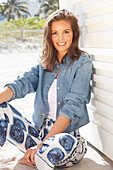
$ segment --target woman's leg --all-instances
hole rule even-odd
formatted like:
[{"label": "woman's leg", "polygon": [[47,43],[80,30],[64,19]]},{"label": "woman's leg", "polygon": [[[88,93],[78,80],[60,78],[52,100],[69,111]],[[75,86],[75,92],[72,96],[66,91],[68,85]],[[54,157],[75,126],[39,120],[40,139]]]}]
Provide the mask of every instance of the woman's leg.
[{"label": "woman's leg", "polygon": [[73,164],[75,164],[81,161],[85,154],[86,154],[87,150],[87,142],[80,134],[79,130],[78,129],[76,130],[75,131],[70,133],[71,134],[76,138],[78,142],[77,143],[76,152],[73,154],[71,159]]},{"label": "woman's leg", "polygon": [[7,139],[9,142],[18,147],[21,151],[25,153],[27,149],[36,145],[40,143],[42,141],[37,137],[39,137],[39,133],[37,129],[33,127],[31,123],[26,119],[15,109],[9,104],[5,103],[1,103],[3,104],[0,104],[0,146],[2,147]]},{"label": "woman's leg", "polygon": [[[0,104],[0,146],[3,146],[6,140],[6,139],[10,142],[15,145],[23,152],[24,152],[29,148],[34,146],[40,143],[47,134],[55,122],[50,119],[45,119],[41,129],[38,130],[33,127],[30,122],[29,122],[24,118],[23,118],[21,114],[10,105],[6,103],[2,103],[4,104]],[[36,165],[39,170],[45,170],[43,169],[49,170],[53,169],[55,166],[62,167],[72,166],[75,163],[79,162],[82,158],[84,154],[86,151],[85,143],[84,139],[80,136],[79,131],[75,131],[77,132],[73,132],[74,134],[61,133],[50,138],[45,141],[40,149],[35,155],[35,159]]]},{"label": "woman's leg", "polygon": [[43,144],[39,151],[38,150],[35,156],[35,160],[37,168],[40,170],[46,169],[49,170],[53,169],[55,167],[69,167],[76,163],[78,163],[83,157],[86,152],[87,149],[85,140],[80,136],[79,130],[74,131],[76,132],[72,132],[72,134],[64,133],[59,134],[52,137],[46,140]]},{"label": "woman's leg", "polygon": [[[0,145],[1,147],[5,144],[6,140],[7,140],[14,145],[23,152],[25,153],[27,149],[39,144],[45,137],[53,125],[54,123],[54,121],[50,119],[45,119],[41,128],[38,130],[34,127],[33,127],[31,123],[26,119],[14,108],[9,104],[5,103],[1,103],[3,104],[0,104]],[[23,158],[20,161],[21,164],[24,164],[29,165]],[[38,165],[39,169],[43,166],[42,165]],[[47,164],[45,169],[47,170],[48,167]]]},{"label": "woman's leg", "polygon": [[[38,165],[40,168],[39,167],[39,170],[43,170],[44,168],[48,166],[48,168],[47,170],[54,168],[55,166],[59,166],[64,165],[70,160],[72,154],[76,148],[77,146],[77,139],[73,136],[71,134],[65,133],[60,133],[62,134],[58,134],[46,140],[45,141],[42,146],[37,152],[35,156],[35,161],[38,169]],[[42,166],[40,167],[40,163]]]}]

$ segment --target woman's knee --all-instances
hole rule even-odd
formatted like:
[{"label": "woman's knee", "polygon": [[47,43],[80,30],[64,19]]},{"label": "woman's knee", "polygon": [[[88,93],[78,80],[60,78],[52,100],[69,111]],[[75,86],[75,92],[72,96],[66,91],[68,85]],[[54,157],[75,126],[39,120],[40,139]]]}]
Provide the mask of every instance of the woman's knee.
[{"label": "woman's knee", "polygon": [[51,166],[56,166],[57,163],[62,161],[68,158],[74,149],[76,148],[77,142],[75,137],[69,134],[65,133],[61,133],[51,137],[44,141],[43,145],[42,146],[37,153],[38,156],[40,157]]}]

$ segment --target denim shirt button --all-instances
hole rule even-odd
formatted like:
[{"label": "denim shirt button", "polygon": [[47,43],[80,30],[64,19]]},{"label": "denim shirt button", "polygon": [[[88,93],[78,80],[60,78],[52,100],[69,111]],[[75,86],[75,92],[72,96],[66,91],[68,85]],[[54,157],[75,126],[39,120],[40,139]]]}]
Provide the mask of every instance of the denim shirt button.
[{"label": "denim shirt button", "polygon": [[46,114],[42,113],[40,114],[43,116]]},{"label": "denim shirt button", "polygon": [[58,91],[60,88],[61,87],[57,87]]},{"label": "denim shirt button", "polygon": [[43,99],[43,101],[47,102],[47,99]]},{"label": "denim shirt button", "polygon": [[60,102],[58,102],[58,105],[60,105]]}]

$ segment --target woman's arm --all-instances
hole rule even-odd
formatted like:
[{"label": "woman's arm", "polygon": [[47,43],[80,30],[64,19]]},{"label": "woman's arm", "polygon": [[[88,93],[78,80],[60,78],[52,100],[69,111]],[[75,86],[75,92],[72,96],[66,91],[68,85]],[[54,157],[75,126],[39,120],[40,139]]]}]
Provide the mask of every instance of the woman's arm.
[{"label": "woman's arm", "polygon": [[5,87],[7,86],[12,89],[13,93],[14,93],[13,100],[18,98],[22,98],[26,96],[27,94],[35,92],[37,89],[39,81],[39,65],[36,66],[31,68],[30,71],[26,72],[24,72],[24,74],[20,77],[19,75],[16,80],[15,80],[11,83],[6,84]]},{"label": "woman's arm", "polygon": [[43,142],[38,145],[37,148],[33,149],[28,149],[25,154],[24,157],[24,158],[27,162],[31,164],[32,167],[32,164],[35,164],[34,160],[34,156],[36,152],[36,151],[40,149],[44,141],[49,138],[57,134],[64,132],[69,125],[71,121],[71,120],[67,118],[62,115],[59,115],[59,116],[53,126],[50,131],[44,139]]},{"label": "woman's arm", "polygon": [[9,100],[13,98],[14,94],[11,88],[7,87],[3,88],[0,92],[0,104]]},{"label": "woman's arm", "polygon": [[67,118],[62,115],[59,115],[59,116],[53,126],[50,131],[44,139],[43,142],[50,137],[57,134],[61,133],[65,131],[69,125],[71,121],[71,120]]},{"label": "woman's arm", "polygon": [[61,109],[59,113],[59,115],[62,115],[70,119],[71,121],[71,125],[78,122],[80,118],[82,118],[84,115],[86,111],[85,108],[86,108],[86,104],[88,104],[90,100],[91,94],[91,88],[90,84],[92,69],[92,61],[88,59],[88,62],[87,60],[83,62],[80,66],[76,71],[69,91],[66,93],[65,94],[63,98],[63,103],[65,103]]}]

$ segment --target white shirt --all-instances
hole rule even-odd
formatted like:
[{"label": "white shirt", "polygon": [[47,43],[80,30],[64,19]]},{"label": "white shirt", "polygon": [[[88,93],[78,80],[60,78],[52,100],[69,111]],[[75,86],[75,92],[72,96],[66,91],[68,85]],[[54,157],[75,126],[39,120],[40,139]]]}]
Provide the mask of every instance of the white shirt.
[{"label": "white shirt", "polygon": [[54,80],[49,90],[48,95],[49,110],[47,117],[53,119],[51,120],[56,120],[56,116],[57,106],[57,79],[54,79]]}]

